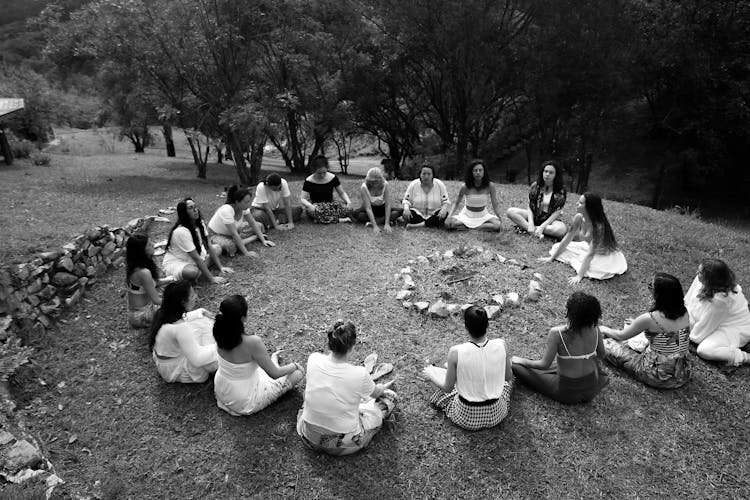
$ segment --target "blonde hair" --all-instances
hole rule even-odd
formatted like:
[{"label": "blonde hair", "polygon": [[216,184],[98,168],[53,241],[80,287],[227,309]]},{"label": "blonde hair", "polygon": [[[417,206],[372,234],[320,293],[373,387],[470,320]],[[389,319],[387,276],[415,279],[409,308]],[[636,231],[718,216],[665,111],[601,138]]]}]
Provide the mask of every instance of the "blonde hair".
[{"label": "blonde hair", "polygon": [[385,177],[382,171],[379,167],[374,167],[369,169],[366,175],[365,180],[365,185],[370,192],[381,192],[385,189],[386,181]]}]

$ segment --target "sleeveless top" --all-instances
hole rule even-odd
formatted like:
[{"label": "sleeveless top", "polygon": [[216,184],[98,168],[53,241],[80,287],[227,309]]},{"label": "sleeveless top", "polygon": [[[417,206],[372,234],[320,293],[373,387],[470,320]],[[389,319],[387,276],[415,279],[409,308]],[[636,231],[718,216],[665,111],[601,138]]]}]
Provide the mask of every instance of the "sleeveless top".
[{"label": "sleeveless top", "polygon": [[380,206],[385,204],[385,187],[387,183],[384,185],[382,193],[378,196],[373,196],[367,187],[365,183],[363,183],[362,186],[365,190],[369,198],[371,206]]},{"label": "sleeveless top", "polygon": [[645,334],[650,343],[650,349],[657,353],[672,356],[682,356],[688,354],[689,336],[690,330],[688,326],[676,331],[669,331],[662,326],[654,317],[652,311],[649,314],[654,322],[659,326],[660,331],[656,332],[646,331]]},{"label": "sleeveless top", "polygon": [[564,341],[562,334],[562,330],[557,330],[564,348],[568,355],[563,355],[558,353],[557,356],[559,359],[576,360],[586,360],[595,357],[597,353],[596,350],[598,346],[599,332],[598,327],[596,331],[597,332],[596,339],[597,342],[594,348],[593,352],[581,355],[571,355]]},{"label": "sleeveless top", "polygon": [[499,398],[502,393],[505,380],[506,351],[505,342],[501,339],[491,339],[480,345],[471,342],[467,342],[456,346],[457,354],[456,390],[461,397],[470,402],[480,402]]},{"label": "sleeveless top", "polygon": [[486,207],[489,195],[488,193],[484,193],[478,194],[473,193],[465,195],[465,204],[467,208],[472,209],[481,209]]}]

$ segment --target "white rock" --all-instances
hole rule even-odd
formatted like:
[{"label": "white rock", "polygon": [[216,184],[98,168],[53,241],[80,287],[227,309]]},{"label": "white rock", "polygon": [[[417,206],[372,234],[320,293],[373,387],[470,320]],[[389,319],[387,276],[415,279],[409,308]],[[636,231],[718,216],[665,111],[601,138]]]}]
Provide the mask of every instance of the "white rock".
[{"label": "white rock", "polygon": [[439,260],[441,256],[440,255],[437,251],[427,256],[428,261],[432,261]]},{"label": "white rock", "polygon": [[486,312],[488,319],[493,319],[499,315],[502,309],[498,306],[494,306],[490,305],[489,306],[485,306],[484,308]]},{"label": "white rock", "polygon": [[419,264],[427,264],[429,263],[429,259],[426,257],[421,255],[416,258],[416,262]]},{"label": "white rock", "polygon": [[423,301],[419,302],[414,303],[414,307],[420,312],[424,312],[427,311],[430,305],[429,302]]},{"label": "white rock", "polygon": [[409,259],[407,262],[407,264],[412,265],[416,264],[417,261],[414,259]]},{"label": "white rock", "polygon": [[535,280],[531,280],[529,283],[529,291],[537,291],[542,292],[543,290],[541,283]]},{"label": "white rock", "polygon": [[507,259],[499,253],[495,255],[495,258],[498,262],[503,263],[507,261]]},{"label": "white rock", "polygon": [[410,309],[413,307],[413,303],[409,301],[404,301],[403,303],[402,301],[402,306],[406,309]]},{"label": "white rock", "polygon": [[171,222],[169,218],[165,217],[157,216],[155,217],[153,217],[153,221],[156,222],[162,222],[166,223]]},{"label": "white rock", "polygon": [[176,211],[169,208],[167,209],[159,209],[158,213],[161,215],[170,215],[176,213],[174,212]]},{"label": "white rock", "polygon": [[447,318],[450,314],[445,303],[441,300],[439,300],[429,307],[429,312],[431,316],[436,317],[443,318]]},{"label": "white rock", "polygon": [[460,313],[462,310],[460,305],[458,304],[448,304],[446,307],[449,313],[453,315]]},{"label": "white rock", "polygon": [[461,305],[461,310],[462,312],[469,308],[470,307],[474,305],[472,304],[469,303]]},{"label": "white rock", "polygon": [[509,292],[506,296],[506,302],[510,304],[511,305],[515,306],[519,305],[520,301],[520,298],[518,293],[514,292]]},{"label": "white rock", "polygon": [[481,253],[485,251],[484,250],[483,247],[479,246],[477,247],[476,248],[477,252]]},{"label": "white rock", "polygon": [[504,304],[505,300],[502,295],[498,294],[492,296],[492,300],[498,305],[502,307]]},{"label": "white rock", "polygon": [[156,248],[165,247],[167,244],[167,239],[163,239],[153,244],[155,245],[152,245]]},{"label": "white rock", "polygon": [[544,275],[538,272],[534,272],[533,276],[537,281],[542,282],[544,281]]},{"label": "white rock", "polygon": [[452,258],[454,257],[454,253],[452,250],[448,250],[443,254],[443,258],[448,259],[448,258]]},{"label": "white rock", "polygon": [[409,290],[401,290],[397,292],[396,297],[397,300],[405,300],[411,297],[411,296],[413,292]]},{"label": "white rock", "polygon": [[410,290],[414,289],[415,288],[415,284],[411,276],[412,275],[405,274],[404,276],[403,274],[404,282],[404,288]]},{"label": "white rock", "polygon": [[399,271],[401,275],[406,274],[411,274],[412,272],[412,268],[410,267],[404,267]]}]

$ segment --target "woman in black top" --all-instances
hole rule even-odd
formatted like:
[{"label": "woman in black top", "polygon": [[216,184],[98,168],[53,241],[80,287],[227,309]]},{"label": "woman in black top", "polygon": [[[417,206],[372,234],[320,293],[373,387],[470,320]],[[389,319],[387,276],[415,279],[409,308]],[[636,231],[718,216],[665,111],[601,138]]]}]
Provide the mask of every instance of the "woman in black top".
[{"label": "woman in black top", "polygon": [[[312,160],[314,172],[305,179],[302,190],[301,201],[307,215],[313,222],[326,223],[336,223],[342,218],[348,217],[348,213],[353,207],[352,202],[344,190],[338,177],[329,171],[328,160],[323,156],[318,156]],[[333,200],[334,189],[345,205]]]}]

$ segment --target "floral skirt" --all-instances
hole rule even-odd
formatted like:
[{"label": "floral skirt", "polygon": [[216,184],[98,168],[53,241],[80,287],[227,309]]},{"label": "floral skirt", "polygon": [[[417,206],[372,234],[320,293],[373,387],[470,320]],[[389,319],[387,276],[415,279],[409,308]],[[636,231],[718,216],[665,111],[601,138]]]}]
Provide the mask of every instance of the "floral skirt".
[{"label": "floral skirt", "polygon": [[605,342],[606,352],[605,357],[608,362],[615,366],[624,370],[638,380],[649,386],[662,389],[668,389],[679,388],[689,381],[691,374],[691,366],[687,353],[683,354],[667,355],[652,350],[650,346],[645,349],[643,353],[638,353],[625,344],[607,338]]},{"label": "floral skirt", "polygon": [[151,326],[154,317],[160,306],[150,303],[140,308],[128,310],[128,319],[131,326],[135,328],[147,328]]},{"label": "floral skirt", "polygon": [[312,221],[316,223],[325,224],[338,223],[340,218],[344,218],[349,216],[348,212],[345,206],[337,202],[322,202],[320,203],[315,203],[316,210],[313,212],[307,212]]},{"label": "floral skirt", "polygon": [[438,389],[429,399],[430,404],[444,411],[447,417],[456,425],[467,430],[476,430],[493,427],[499,424],[508,415],[510,398],[513,387],[513,381],[505,381],[501,396],[491,404],[483,405],[470,405],[460,398],[456,389],[448,393]]}]

